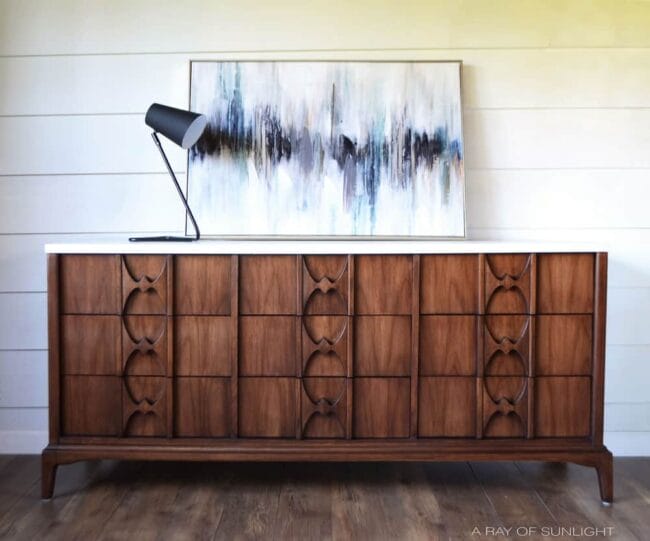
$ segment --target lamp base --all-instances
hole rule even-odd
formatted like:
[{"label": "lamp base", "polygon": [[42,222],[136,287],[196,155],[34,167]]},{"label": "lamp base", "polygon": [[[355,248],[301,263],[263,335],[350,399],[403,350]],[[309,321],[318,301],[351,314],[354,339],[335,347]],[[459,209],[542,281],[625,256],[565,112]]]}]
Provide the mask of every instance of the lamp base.
[{"label": "lamp base", "polygon": [[194,237],[180,236],[153,236],[151,237],[133,237],[129,238],[129,242],[190,242],[198,240],[198,239]]}]

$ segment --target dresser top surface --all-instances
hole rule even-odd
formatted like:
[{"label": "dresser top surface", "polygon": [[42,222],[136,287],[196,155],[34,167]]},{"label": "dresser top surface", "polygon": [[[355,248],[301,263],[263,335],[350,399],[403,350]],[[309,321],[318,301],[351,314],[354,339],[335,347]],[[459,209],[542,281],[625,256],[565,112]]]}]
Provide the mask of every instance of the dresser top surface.
[{"label": "dresser top surface", "polygon": [[608,251],[605,245],[601,244],[578,242],[507,241],[479,241],[463,240],[459,241],[437,240],[259,240],[201,240],[197,242],[129,242],[123,238],[117,239],[87,242],[54,243],[45,245],[45,252],[56,254],[467,254],[490,253],[538,253],[597,252]]}]

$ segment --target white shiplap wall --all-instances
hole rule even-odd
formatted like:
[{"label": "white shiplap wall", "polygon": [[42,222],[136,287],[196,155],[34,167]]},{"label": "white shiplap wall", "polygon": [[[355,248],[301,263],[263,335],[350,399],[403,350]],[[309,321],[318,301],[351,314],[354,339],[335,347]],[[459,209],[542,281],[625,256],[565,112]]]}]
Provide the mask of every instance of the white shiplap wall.
[{"label": "white shiplap wall", "polygon": [[[527,0],[395,2],[375,0],[252,1],[240,0],[170,2],[123,0],[3,0],[0,4],[0,452],[38,452],[45,441],[47,424],[45,243],[109,235],[182,229],[183,215],[143,121],[143,113],[153,100],[181,107],[188,103],[188,60],[194,58],[463,59],[469,236],[479,239],[597,240],[610,244],[610,269],[606,401],[606,443],[618,454],[650,454],[650,400],[646,392],[650,374],[650,104],[650,2],[618,0],[533,2]],[[168,145],[175,170],[184,173],[184,154]]]}]

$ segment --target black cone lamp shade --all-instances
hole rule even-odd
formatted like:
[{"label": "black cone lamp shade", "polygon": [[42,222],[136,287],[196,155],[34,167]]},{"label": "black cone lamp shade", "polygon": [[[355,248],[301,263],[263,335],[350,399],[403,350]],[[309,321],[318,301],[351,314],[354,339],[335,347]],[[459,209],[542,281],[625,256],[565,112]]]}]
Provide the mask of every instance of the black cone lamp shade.
[{"label": "black cone lamp shade", "polygon": [[155,131],[163,135],[184,149],[188,149],[194,145],[201,136],[207,124],[207,120],[205,116],[200,114],[155,103],[149,107],[145,117],[145,123]]},{"label": "black cone lamp shade", "polygon": [[140,241],[191,241],[200,239],[200,231],[192,212],[171,167],[158,137],[159,133],[183,148],[188,150],[196,143],[203,133],[207,125],[207,118],[203,115],[155,103],[149,107],[145,117],[145,123],[153,129],[152,137],[161,154],[164,162],[195,230],[195,237],[160,236],[154,237],[136,237],[128,239],[133,242]]}]

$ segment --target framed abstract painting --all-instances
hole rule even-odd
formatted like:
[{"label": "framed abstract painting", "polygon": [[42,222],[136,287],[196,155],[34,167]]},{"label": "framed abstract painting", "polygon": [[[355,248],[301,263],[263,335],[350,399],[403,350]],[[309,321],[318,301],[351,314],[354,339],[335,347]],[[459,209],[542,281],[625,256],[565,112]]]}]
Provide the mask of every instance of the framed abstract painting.
[{"label": "framed abstract painting", "polygon": [[276,61],[191,61],[190,66],[190,109],[208,116],[208,128],[188,155],[188,197],[203,233],[214,236],[351,237],[384,237],[461,238],[465,236],[465,193],[460,62]]}]

